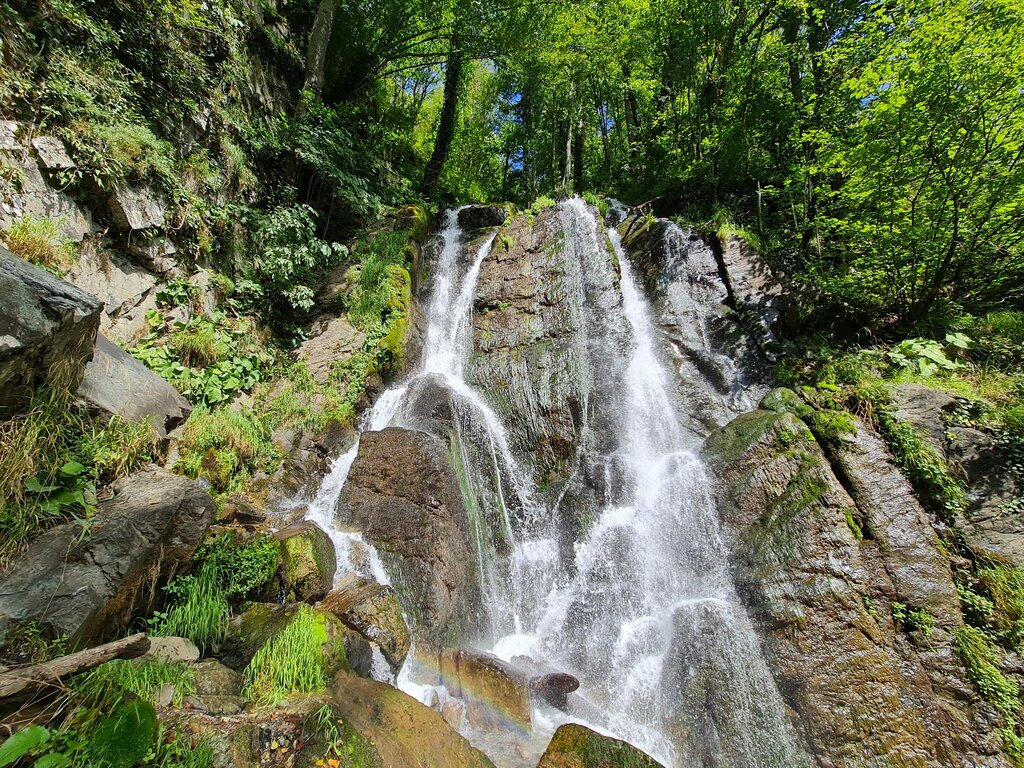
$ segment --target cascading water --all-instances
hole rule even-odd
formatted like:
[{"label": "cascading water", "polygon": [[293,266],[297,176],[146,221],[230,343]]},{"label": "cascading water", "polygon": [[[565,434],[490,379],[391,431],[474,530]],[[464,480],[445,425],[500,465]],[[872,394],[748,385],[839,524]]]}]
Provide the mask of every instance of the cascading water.
[{"label": "cascading water", "polygon": [[[580,678],[572,717],[548,708],[536,712],[537,741],[514,756],[490,752],[501,766],[531,765],[554,724],[572,718],[636,744],[669,766],[780,768],[802,764],[791,741],[782,705],[751,628],[730,581],[726,549],[720,537],[707,477],[697,455],[699,437],[680,426],[678,396],[661,358],[664,351],[648,305],[613,230],[608,231],[613,250],[607,249],[595,217],[577,198],[560,205],[566,263],[573,262],[578,284],[571,307],[578,363],[572,371],[593,398],[582,405],[581,444],[588,447],[587,462],[604,473],[603,495],[589,514],[592,522],[573,544],[569,558],[563,545],[565,526],[558,504],[541,505],[524,457],[515,457],[501,417],[463,375],[472,345],[471,316],[478,275],[493,238],[478,246],[468,267],[460,268],[461,237],[456,210],[448,213],[428,311],[422,363],[410,380],[384,393],[364,419],[362,428],[376,430],[395,424],[416,428],[413,393],[426,380],[439,379],[456,403],[458,444],[482,446],[475,465],[462,455],[479,488],[496,488],[492,514],[473,521],[488,626],[479,627],[481,640],[491,637],[494,653],[508,661],[521,654]],[[379,580],[386,579],[378,558],[349,558],[357,533],[334,530],[333,510],[359,445],[335,460],[307,514],[331,534],[339,550],[339,571],[358,570]],[[501,553],[491,543],[500,538],[506,545]],[[597,290],[617,283],[619,293]],[[407,690],[421,690],[404,675]],[[496,525],[502,530],[490,536],[485,529]]]}]

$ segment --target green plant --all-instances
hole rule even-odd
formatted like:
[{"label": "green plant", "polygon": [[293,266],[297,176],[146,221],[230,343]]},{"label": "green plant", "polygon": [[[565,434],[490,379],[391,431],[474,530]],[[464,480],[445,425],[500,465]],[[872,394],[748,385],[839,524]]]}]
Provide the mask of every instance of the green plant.
[{"label": "green plant", "polygon": [[38,725],[31,725],[15,733],[0,745],[0,768],[11,765],[27,754],[46,744],[50,738],[50,731],[45,727]]},{"label": "green plant", "polygon": [[219,341],[216,328],[210,321],[203,317],[196,317],[181,325],[169,338],[169,346],[180,358],[182,365],[189,367],[208,367],[218,362],[225,351],[224,346]]},{"label": "green plant", "polygon": [[982,697],[994,707],[1002,719],[1002,724],[998,731],[1008,754],[1018,761],[1024,758],[1024,740],[1017,732],[1017,718],[1021,705],[1018,685],[999,670],[997,654],[982,631],[974,627],[965,625],[957,630],[954,639],[954,647],[971,681]]},{"label": "green plant", "polygon": [[893,619],[897,628],[910,632],[920,632],[927,637],[931,634],[934,628],[934,617],[924,609],[914,609],[901,602],[895,601],[891,605]]},{"label": "green plant", "polygon": [[40,218],[27,214],[12,223],[9,228],[0,232],[0,237],[15,255],[60,276],[74,264],[75,256],[74,244],[67,240],[58,230],[58,223],[51,219]]},{"label": "green plant", "polygon": [[[885,356],[898,368],[915,368],[921,375],[930,376],[941,370],[949,371],[957,369],[957,362],[949,358],[941,344],[935,341],[919,338],[905,340],[888,351]],[[963,334],[953,333],[946,336],[946,341],[949,346],[959,349],[967,349],[972,341]]]},{"label": "green plant", "polygon": [[156,298],[159,305],[164,306],[175,307],[192,304],[200,294],[200,289],[198,285],[191,283],[187,278],[173,278],[162,286],[156,293]]},{"label": "green plant", "polygon": [[243,694],[252,701],[263,704],[275,704],[290,693],[320,690],[326,686],[327,680],[323,649],[328,640],[325,619],[305,604],[299,606],[296,614],[283,631],[273,636],[256,652],[245,671],[245,683]]},{"label": "green plant", "polygon": [[853,415],[846,411],[825,409],[818,409],[807,415],[805,420],[816,438],[821,442],[828,445],[836,445],[857,434],[857,428]]},{"label": "green plant", "polygon": [[219,491],[235,490],[247,476],[260,469],[272,470],[280,462],[280,454],[271,440],[271,432],[267,423],[248,408],[237,410],[222,409],[213,411],[200,407],[195,410],[186,424],[179,442],[180,457],[174,468],[192,477],[204,477]]},{"label": "green plant", "polygon": [[147,658],[140,661],[115,660],[105,663],[74,679],[73,688],[75,699],[87,707],[100,708],[125,698],[127,694],[138,697],[152,704],[157,704],[164,685],[173,686],[174,691],[171,703],[179,707],[185,697],[195,693],[195,677],[192,668],[184,662],[174,662],[153,658]]},{"label": "green plant", "polygon": [[155,612],[150,622],[150,633],[160,636],[183,636],[189,638],[201,648],[206,648],[221,641],[226,636],[229,607],[221,582],[222,578],[216,563],[206,562],[194,573],[174,579],[165,589],[173,602],[166,612]]},{"label": "green plant", "polygon": [[137,699],[121,701],[91,734],[87,742],[87,752],[93,764],[99,768],[133,768],[149,754],[153,747],[158,725],[156,712],[152,703]]}]

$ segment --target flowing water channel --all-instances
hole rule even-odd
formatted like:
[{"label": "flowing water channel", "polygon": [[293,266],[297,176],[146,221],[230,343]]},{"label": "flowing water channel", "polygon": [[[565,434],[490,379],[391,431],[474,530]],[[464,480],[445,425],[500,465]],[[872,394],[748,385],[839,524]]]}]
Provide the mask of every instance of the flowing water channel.
[{"label": "flowing water channel", "polygon": [[[545,502],[531,477],[528,456],[517,456],[503,420],[482,391],[466,382],[466,369],[473,347],[472,310],[481,266],[491,250],[493,237],[466,246],[455,210],[447,214],[428,307],[422,362],[408,379],[382,394],[363,421],[363,431],[395,426],[417,427],[409,406],[417,387],[426,379],[442,385],[456,402],[461,444],[475,444],[477,482],[493,487],[495,513],[473,521],[485,615],[477,643],[513,665],[527,659],[577,676],[581,683],[567,714],[541,704],[534,710],[534,737],[513,746],[500,734],[466,733],[501,767],[533,765],[551,731],[561,722],[577,720],[636,745],[668,766],[779,768],[802,764],[792,742],[780,698],[730,579],[727,551],[720,535],[708,477],[698,455],[702,436],[683,426],[688,394],[699,382],[678,386],[648,300],[612,228],[606,233],[581,199],[559,203],[565,270],[579,275],[572,343],[582,361],[574,370],[594,399],[583,404],[580,444],[587,449],[582,462],[605,478],[588,511],[590,526],[565,547],[566,523],[558,502]],[[378,557],[350,557],[359,533],[335,529],[333,511],[358,448],[358,443],[334,462],[307,514],[335,540],[341,572],[354,569],[385,584],[389,578]],[[397,682],[410,693],[424,697],[428,680],[409,664]],[[507,543],[501,552],[489,543],[499,538]]]}]

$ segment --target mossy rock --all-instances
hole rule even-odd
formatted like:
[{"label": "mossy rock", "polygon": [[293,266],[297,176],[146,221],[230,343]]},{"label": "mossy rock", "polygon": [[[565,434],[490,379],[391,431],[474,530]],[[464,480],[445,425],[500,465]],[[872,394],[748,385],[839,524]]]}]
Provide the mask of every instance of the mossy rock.
[{"label": "mossy rock", "polygon": [[350,632],[336,617],[327,612],[302,604],[246,603],[241,613],[231,620],[228,635],[223,646],[223,661],[228,667],[240,671],[246,667],[258,650],[274,637],[283,632],[296,618],[300,610],[313,612],[321,624],[324,635],[323,652],[324,668],[328,678],[339,670],[350,670],[345,644]]},{"label": "mossy rock", "polygon": [[314,602],[323,598],[330,590],[333,584],[337,563],[333,542],[321,528],[311,521],[300,521],[273,534],[280,544],[280,566],[277,578],[263,589],[262,596],[265,600],[283,599],[289,602]]},{"label": "mossy rock", "polygon": [[803,417],[813,413],[814,409],[810,406],[792,389],[782,387],[778,387],[769,391],[762,399],[758,407],[761,409],[780,413],[789,412],[799,417]]},{"label": "mossy rock", "polygon": [[541,758],[537,768],[665,768],[661,764],[640,750],[625,742],[601,735],[581,725],[570,723],[558,728]]}]

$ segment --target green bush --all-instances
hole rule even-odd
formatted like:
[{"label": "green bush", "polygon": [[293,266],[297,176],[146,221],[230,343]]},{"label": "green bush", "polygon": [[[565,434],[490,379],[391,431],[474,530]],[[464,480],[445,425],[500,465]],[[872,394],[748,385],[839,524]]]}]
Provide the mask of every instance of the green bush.
[{"label": "green bush", "polygon": [[983,632],[971,626],[963,626],[955,632],[954,647],[971,681],[982,697],[996,709],[1003,721],[998,730],[1006,752],[1017,761],[1024,759],[1024,740],[1017,732],[1017,719],[1021,706],[1018,684],[1000,672],[998,655]]},{"label": "green bush", "polygon": [[248,408],[209,410],[204,407],[197,407],[185,425],[178,446],[180,456],[174,468],[191,477],[207,479],[217,490],[223,492],[237,490],[248,477],[260,470],[273,471],[280,462],[280,453],[271,440],[272,431],[265,420]]}]

